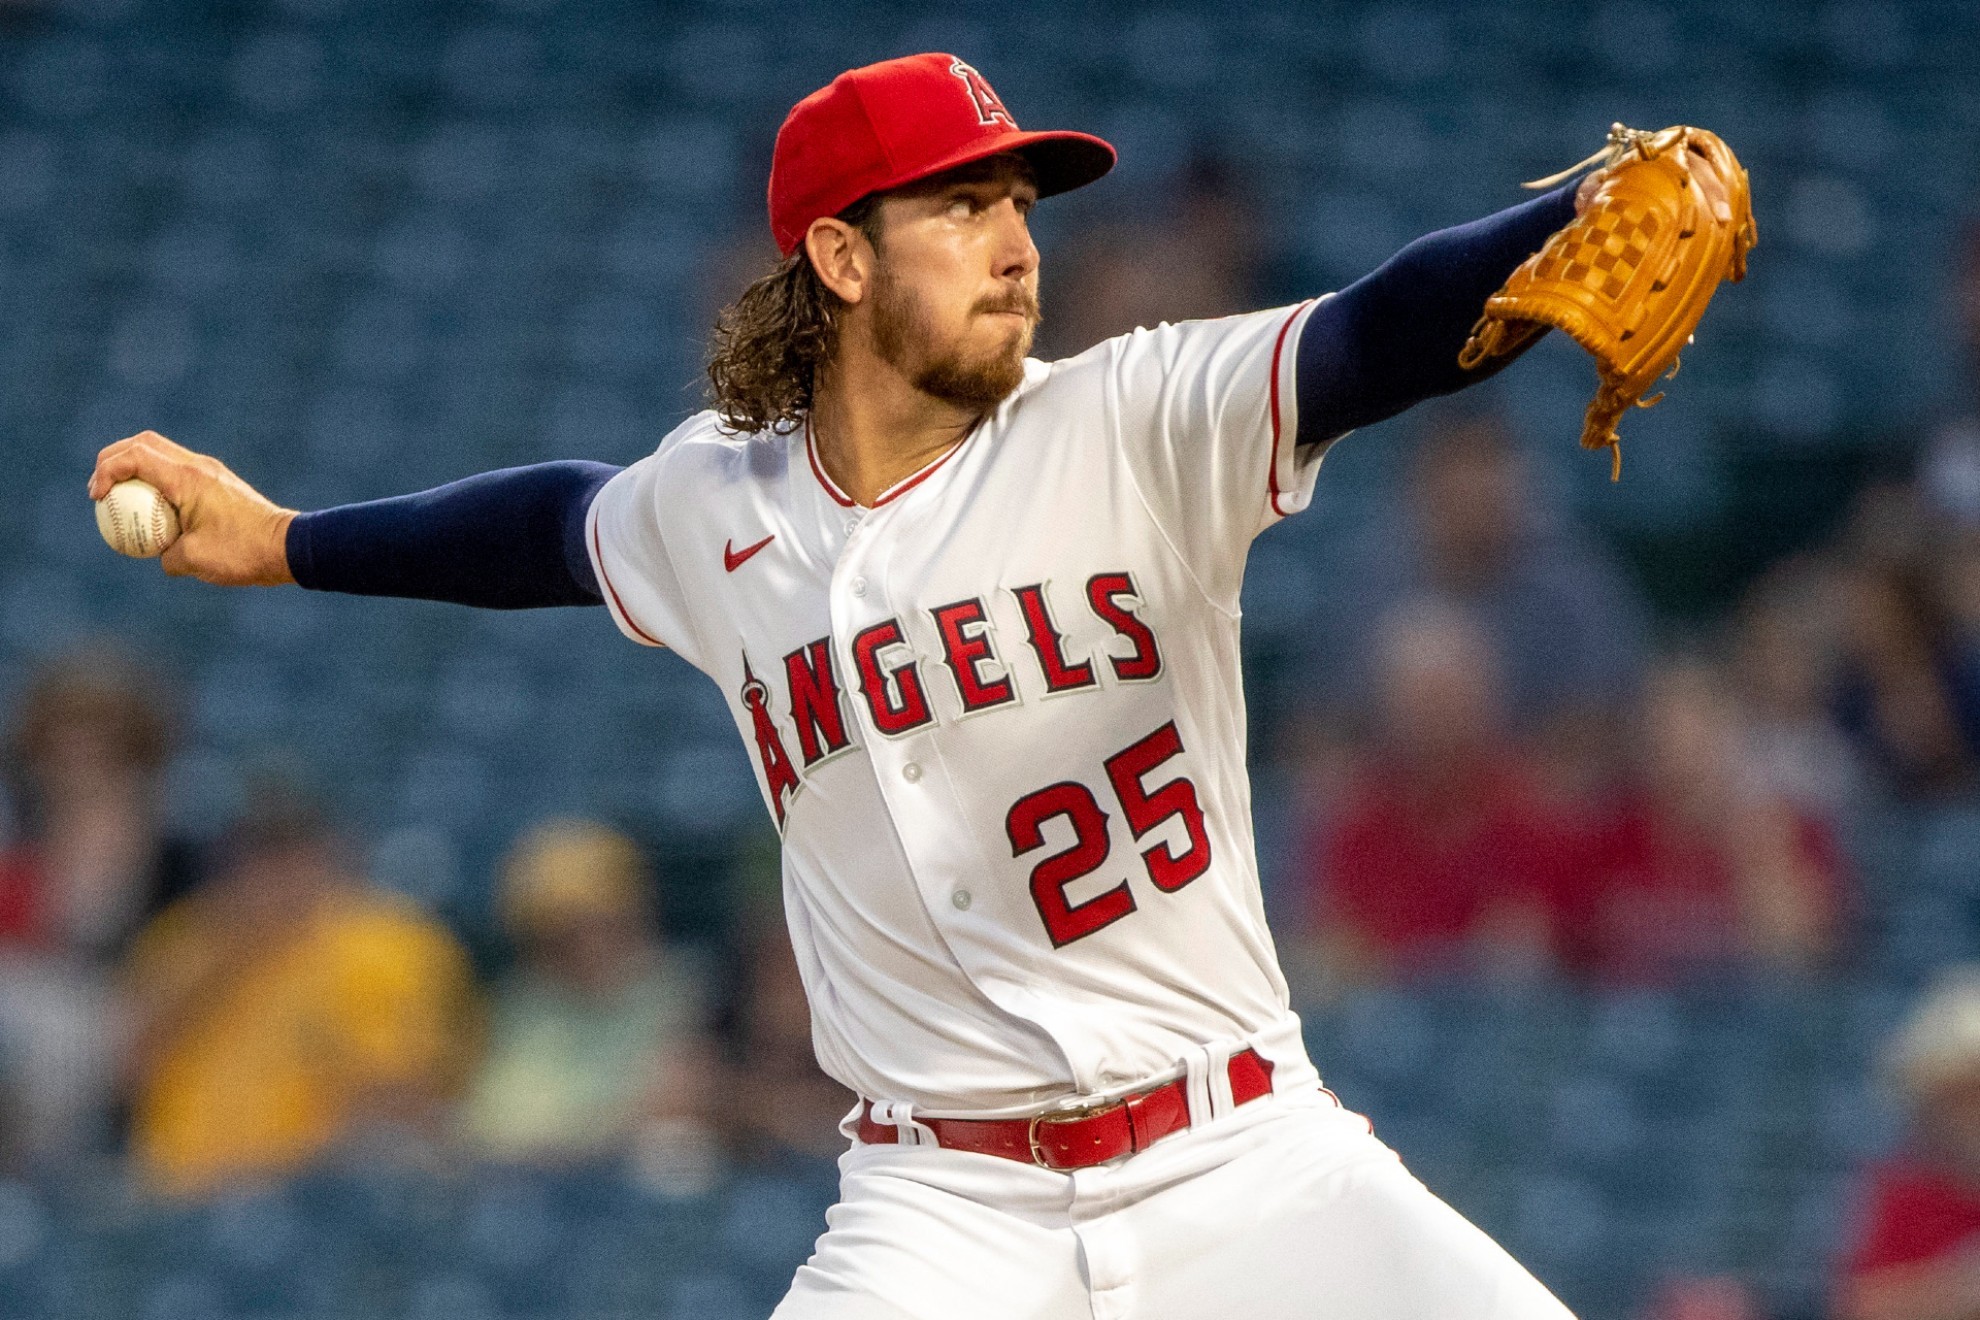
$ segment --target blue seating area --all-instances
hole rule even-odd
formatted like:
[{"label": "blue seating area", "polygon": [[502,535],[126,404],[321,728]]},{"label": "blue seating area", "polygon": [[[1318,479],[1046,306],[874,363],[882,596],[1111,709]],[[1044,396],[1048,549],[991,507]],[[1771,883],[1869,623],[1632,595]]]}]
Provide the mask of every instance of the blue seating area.
[{"label": "blue seating area", "polygon": [[[1418,1176],[1515,1252],[1587,1320],[1629,1317],[1664,1278],[1730,1273],[1754,1281],[1778,1316],[1819,1316],[1855,1166],[1888,1147],[1894,1121],[1865,1069],[1898,1004],[1885,990],[1766,986],[1598,996],[1544,987],[1488,993],[1473,988],[1387,993],[1308,1015],[1308,1043],[1343,1102],[1365,1113]],[[0,1183],[0,1317],[381,1316],[580,1320],[610,1316],[749,1317],[766,1315],[820,1230],[835,1187],[831,1165],[798,1163],[729,1172],[711,1189],[681,1193],[617,1167],[568,1171],[351,1169],[183,1210],[136,1201],[116,1179],[92,1173],[44,1184]]]},{"label": "blue seating area", "polygon": [[399,1315],[419,1318],[653,1316],[741,1317],[766,1315],[808,1249],[830,1197],[830,1181],[801,1175],[736,1177],[713,1193],[679,1196],[651,1190],[612,1170],[561,1175],[485,1172],[466,1177],[369,1171],[330,1174],[180,1212],[138,1209],[98,1181],[51,1187],[0,1186],[0,1315],[178,1317]]},{"label": "blue seating area", "polygon": [[1334,1090],[1362,1106],[1420,1177],[1506,1244],[1583,1315],[1628,1315],[1668,1277],[1731,1274],[1758,1282],[1778,1315],[1821,1315],[1849,1199],[1847,1178],[1862,1160],[1883,1152],[1895,1135],[1893,1116],[1865,1075],[1896,1006],[1884,993],[1775,986],[1576,997],[1536,991],[1484,997],[1476,990],[1378,997],[1313,1022],[1308,1041]]},{"label": "blue seating area", "polygon": [[[8,535],[0,538],[0,710],[37,661],[107,635],[181,680],[186,735],[168,805],[179,830],[198,837],[229,816],[258,758],[293,757],[370,843],[372,873],[485,936],[493,859],[530,822],[572,811],[636,823],[686,875],[727,879],[764,829],[761,800],[720,695],[676,658],[625,644],[599,610],[487,616],[449,606],[205,589],[116,558],[98,540],[81,488],[97,448],[143,427],[216,452],[281,503],[308,508],[416,489],[489,467],[574,456],[632,462],[698,403],[702,335],[715,308],[767,259],[760,191],[772,135],[790,101],[844,67],[916,49],[952,48],[981,66],[1025,124],[1094,127],[1124,150],[1117,179],[1038,214],[1045,259],[1099,214],[1156,205],[1193,146],[1227,158],[1256,200],[1273,298],[1289,301],[1355,278],[1416,234],[1512,203],[1517,184],[1592,151],[1611,121],[1702,123],[1724,134],[1752,170],[1761,237],[1750,281],[1719,300],[1667,405],[1629,419],[1625,484],[1573,447],[1593,376],[1578,350],[1546,344],[1499,386],[1556,505],[1615,535],[1675,538],[1726,507],[1739,465],[1872,459],[1962,400],[1945,273],[1980,185],[1980,6],[1953,0],[1877,4],[1318,2],[1163,7],[1030,0],[1002,9],[614,0],[55,0],[0,6],[0,449],[11,458]],[[1587,1320],[1626,1320],[1667,1276],[1729,1273],[1755,1282],[1778,1316],[1820,1315],[1851,1171],[1897,1136],[1869,1064],[1909,993],[1937,966],[1980,956],[1980,807],[1868,811],[1847,842],[1865,892],[1848,978],[1634,993],[1433,988],[1366,995],[1307,1014],[1309,1042],[1330,1085],[1454,1205],[1504,1241]],[[0,1320],[406,1317],[410,1320],[739,1320],[766,1315],[823,1222],[831,1169],[734,1170],[705,1194],[671,1195],[624,1171],[336,1171],[204,1208],[161,1210],[94,1168],[0,1186]],[[1349,440],[1308,515],[1261,541],[1247,588],[1249,644],[1268,661],[1298,646],[1299,601],[1326,587],[1329,559],[1393,492],[1392,423]],[[1268,887],[1286,886],[1285,778],[1258,768]],[[674,912],[688,926],[729,900],[719,883]],[[1269,682],[1252,697],[1261,724],[1289,699]]]}]

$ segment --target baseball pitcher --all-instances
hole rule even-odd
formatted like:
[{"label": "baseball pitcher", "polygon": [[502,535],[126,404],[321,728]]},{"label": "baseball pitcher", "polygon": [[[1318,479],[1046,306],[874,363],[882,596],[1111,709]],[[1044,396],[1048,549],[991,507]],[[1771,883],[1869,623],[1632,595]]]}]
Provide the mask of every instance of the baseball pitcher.
[{"label": "baseball pitcher", "polygon": [[777,138],[767,198],[781,263],[722,314],[711,357],[712,402],[628,469],[568,461],[484,474],[418,495],[303,514],[276,507],[216,461],[146,432],[102,451],[90,493],[138,477],[176,506],[183,528],[163,567],[219,584],[281,584],[507,608],[601,604],[632,642],[674,650],[722,689],[782,841],[784,898],[824,1070],[862,1097],[846,1120],[840,1203],[777,1313],[784,1320],[1198,1320],[1321,1316],[1350,1320],[1544,1320],[1567,1312],[1530,1274],[1415,1180],[1361,1118],[1335,1102],[1307,1056],[1261,909],[1246,766],[1237,602],[1251,539],[1308,504],[1326,449],[1344,433],[1471,382],[1516,357],[1539,323],[1458,360],[1489,296],[1599,200],[1617,164],[1475,223],[1422,238],[1352,287],[1296,306],[1133,332],[1056,363],[1030,358],[1040,267],[1027,222],[1035,203],[1106,174],[1115,152],[1084,133],[1024,131],[981,73],[950,54],[923,54],[849,71],[793,108]]}]

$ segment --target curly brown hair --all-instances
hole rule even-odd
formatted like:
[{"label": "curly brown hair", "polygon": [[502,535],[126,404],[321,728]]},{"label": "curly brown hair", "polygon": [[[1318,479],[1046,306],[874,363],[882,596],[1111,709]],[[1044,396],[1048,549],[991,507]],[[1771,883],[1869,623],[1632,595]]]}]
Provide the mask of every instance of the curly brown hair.
[{"label": "curly brown hair", "polygon": [[[742,434],[794,427],[812,407],[818,372],[834,348],[838,316],[845,304],[820,279],[802,248],[755,282],[719,314],[713,332],[707,367],[713,406],[724,428]],[[840,212],[837,218],[858,228],[876,247],[879,243],[878,194],[872,194]]]}]

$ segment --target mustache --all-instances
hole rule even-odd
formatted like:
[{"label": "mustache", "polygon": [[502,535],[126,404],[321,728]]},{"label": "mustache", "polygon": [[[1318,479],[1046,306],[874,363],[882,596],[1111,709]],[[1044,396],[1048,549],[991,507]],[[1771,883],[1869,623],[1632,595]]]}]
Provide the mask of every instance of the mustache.
[{"label": "mustache", "polygon": [[1042,321],[1042,314],[1037,296],[1029,289],[1019,286],[1004,293],[981,300],[973,310],[979,313],[1014,313],[1024,315],[1034,326]]}]

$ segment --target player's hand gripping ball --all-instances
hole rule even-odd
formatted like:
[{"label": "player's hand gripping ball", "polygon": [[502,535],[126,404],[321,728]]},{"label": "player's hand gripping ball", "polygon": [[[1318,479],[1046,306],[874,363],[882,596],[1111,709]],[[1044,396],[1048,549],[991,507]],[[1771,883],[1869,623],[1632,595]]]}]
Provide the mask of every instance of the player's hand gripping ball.
[{"label": "player's hand gripping ball", "polygon": [[1580,195],[1577,218],[1556,233],[1491,296],[1458,361],[1466,369],[1517,349],[1550,326],[1569,335],[1598,361],[1599,388],[1586,413],[1582,445],[1612,450],[1614,476],[1621,474],[1617,422],[1631,406],[1648,407],[1663,396],[1642,397],[1660,376],[1676,373],[1681,353],[1721,281],[1742,279],[1757,236],[1747,173],[1721,139],[1707,130],[1680,125],[1652,133],[1615,124],[1603,149],[1573,168],[1527,187],[1549,187],[1590,164],[1603,166]]},{"label": "player's hand gripping ball", "polygon": [[102,499],[95,502],[96,521],[103,539],[117,552],[130,557],[151,558],[160,556],[180,535],[180,522],[177,510],[148,482],[134,478],[117,482]]}]

